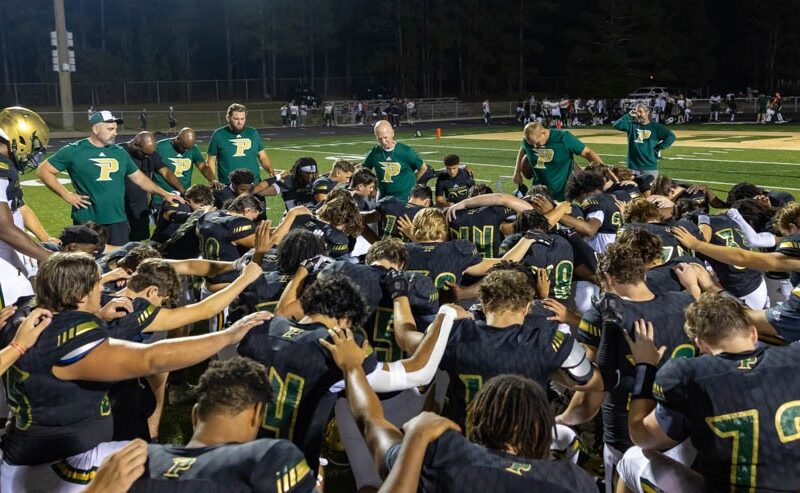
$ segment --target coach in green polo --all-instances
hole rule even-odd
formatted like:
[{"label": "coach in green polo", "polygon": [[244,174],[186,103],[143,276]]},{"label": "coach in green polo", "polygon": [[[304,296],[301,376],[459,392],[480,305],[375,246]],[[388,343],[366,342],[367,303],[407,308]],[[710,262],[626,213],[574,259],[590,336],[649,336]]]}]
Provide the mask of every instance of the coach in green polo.
[{"label": "coach in green polo", "polygon": [[583,143],[570,132],[565,130],[547,128],[539,122],[531,122],[524,127],[524,137],[516,161],[513,181],[518,185],[523,184],[523,175],[527,178],[533,178],[533,183],[547,186],[553,198],[563,201],[566,184],[575,167],[573,157],[578,154],[590,162],[603,162],[598,154]]},{"label": "coach in green polo", "polygon": [[272,164],[264,148],[259,134],[256,129],[246,126],[247,108],[243,105],[235,103],[229,106],[226,115],[227,125],[214,131],[210,140],[208,148],[208,164],[212,169],[216,169],[216,179],[225,185],[229,185],[228,174],[236,169],[243,168],[250,170],[255,178],[255,183],[260,182],[260,168],[264,169],[270,176],[274,175]]},{"label": "coach in green polo", "polygon": [[366,157],[363,166],[374,171],[377,175],[379,192],[382,197],[393,196],[403,201],[407,201],[411,190],[414,186],[418,178],[425,174],[427,167],[420,156],[409,146],[394,140],[394,130],[390,122],[382,120],[375,124],[374,131],[378,143],[372,149]]},{"label": "coach in green polo", "polygon": [[[162,197],[166,200],[184,202],[181,198],[162,189],[141,172],[125,150],[114,144],[117,133],[117,124],[123,122],[107,111],[93,113],[89,120],[91,128],[89,137],[64,146],[37,168],[37,175],[46,186],[72,206],[72,219],[75,224],[93,221],[104,226],[109,234],[107,245],[121,246],[128,242],[130,231],[125,210],[125,181],[126,177],[145,191]],[[67,171],[76,192],[68,191],[58,179],[58,172]]]},{"label": "coach in green polo", "polygon": [[658,176],[657,165],[660,152],[670,147],[676,139],[675,134],[660,123],[651,121],[649,106],[639,103],[631,112],[627,113],[613,123],[613,128],[627,133],[628,141],[628,148],[627,165],[635,175],[645,175]]},{"label": "coach in green polo", "polygon": [[[188,127],[180,130],[175,138],[170,138],[159,140],[156,145],[156,151],[165,163],[173,172],[180,182],[184,189],[188,189],[192,183],[193,168],[196,166],[213,188],[224,188],[216,179],[211,168],[206,161],[196,144],[196,136],[194,130]],[[156,174],[153,179],[158,185],[170,192],[176,191],[161,175]],[[151,208],[159,208],[164,200],[159,196],[153,196],[151,200]]]}]

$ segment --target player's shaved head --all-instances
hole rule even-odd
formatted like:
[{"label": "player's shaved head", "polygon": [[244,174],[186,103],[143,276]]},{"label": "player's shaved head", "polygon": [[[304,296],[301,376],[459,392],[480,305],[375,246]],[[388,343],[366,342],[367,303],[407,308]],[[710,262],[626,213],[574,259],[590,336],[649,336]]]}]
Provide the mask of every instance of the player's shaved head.
[{"label": "player's shaved head", "polygon": [[188,127],[183,127],[178,133],[175,138],[175,141],[178,145],[183,151],[190,149],[194,147],[196,142],[196,135],[193,129]]},{"label": "player's shaved head", "polygon": [[134,136],[130,142],[133,148],[144,156],[152,155],[156,150],[156,140],[153,134],[147,131],[142,131]]}]

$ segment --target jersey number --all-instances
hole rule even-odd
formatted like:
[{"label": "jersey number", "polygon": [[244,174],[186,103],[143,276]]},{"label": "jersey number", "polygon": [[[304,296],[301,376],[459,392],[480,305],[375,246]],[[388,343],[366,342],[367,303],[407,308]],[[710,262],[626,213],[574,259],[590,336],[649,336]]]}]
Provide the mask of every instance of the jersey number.
[{"label": "jersey number", "polygon": [[[730,480],[733,487],[731,491],[738,492],[747,492],[754,491],[757,483],[757,470],[759,447],[759,413],[756,408],[744,411],[706,418],[706,422],[711,430],[718,436],[725,439],[732,439],[731,466]],[[784,403],[775,412],[774,423],[779,439],[783,443],[788,443],[800,439],[800,399]]]},{"label": "jersey number", "polygon": [[393,331],[393,310],[381,307],[378,307],[375,313],[375,317],[372,329],[372,343],[377,353],[378,360],[382,362],[388,362],[397,361],[402,358],[402,353],[395,341]]},{"label": "jersey number", "polygon": [[469,405],[469,404],[483,385],[483,378],[481,375],[467,374],[460,374],[459,377],[465,388],[465,404]]},{"label": "jersey number", "polygon": [[[721,239],[725,242],[725,246],[731,248],[741,248],[741,247],[736,240],[736,234],[732,228],[725,228],[715,233],[715,237],[716,236]],[[745,267],[733,266],[735,268],[739,270],[745,269]]]},{"label": "jersey number", "polygon": [[261,426],[274,438],[280,438],[292,440],[301,398],[303,393],[305,379],[293,373],[288,373],[283,380],[274,368],[270,368],[269,375],[273,396],[276,396],[274,402],[267,403],[265,416]]},{"label": "jersey number", "polygon": [[215,238],[209,238],[203,239],[201,236],[201,241],[203,242],[201,250],[203,254],[203,257],[207,260],[219,260],[220,248],[219,241]]},{"label": "jersey number", "polygon": [[480,228],[476,226],[463,226],[459,227],[458,231],[451,229],[452,234],[459,239],[467,240],[473,243],[480,254],[485,258],[492,258],[494,249],[494,226],[487,225]]},{"label": "jersey number", "polygon": [[10,403],[14,411],[16,427],[21,431],[28,429],[32,423],[32,412],[30,402],[26,395],[22,392],[21,387],[22,383],[29,378],[30,374],[20,369],[16,366],[12,366],[5,374],[5,383]]}]

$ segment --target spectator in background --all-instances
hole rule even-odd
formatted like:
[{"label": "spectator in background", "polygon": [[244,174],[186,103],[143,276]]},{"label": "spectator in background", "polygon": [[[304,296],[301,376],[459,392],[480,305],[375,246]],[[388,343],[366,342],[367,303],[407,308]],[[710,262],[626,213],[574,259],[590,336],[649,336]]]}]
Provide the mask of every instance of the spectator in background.
[{"label": "spectator in background", "polygon": [[327,102],[324,107],[324,118],[326,127],[332,127],[335,125],[334,116],[334,110],[333,105],[329,102]]},{"label": "spectator in background", "polygon": [[730,115],[730,120],[732,123],[735,119],[735,115],[737,110],[737,104],[736,97],[734,93],[728,93],[726,98],[727,108],[726,113]]},{"label": "spectator in background", "polygon": [[146,110],[147,109],[143,108],[139,116],[140,128],[143,131],[147,129],[147,117]]},{"label": "spectator in background", "polygon": [[308,115],[308,107],[306,103],[304,102],[303,101],[299,107],[300,125],[300,127],[305,127],[305,123]]},{"label": "spectator in background", "polygon": [[407,120],[409,124],[413,124],[416,117],[416,106],[414,100],[407,100],[406,106]]},{"label": "spectator in background", "polygon": [[297,128],[297,122],[299,114],[299,107],[293,100],[289,106],[290,128]]},{"label": "spectator in background", "polygon": [[282,126],[286,127],[288,123],[288,116],[289,106],[285,103],[281,106],[280,110],[280,114],[282,123]]},{"label": "spectator in background", "polygon": [[780,93],[776,92],[770,102],[769,107],[767,111],[767,122],[771,122],[773,114],[777,119],[778,124],[784,123],[784,119],[782,113],[782,99]]},{"label": "spectator in background", "polygon": [[719,121],[719,116],[721,100],[721,96],[716,93],[711,95],[709,99],[710,105],[710,110],[709,121]]},{"label": "spectator in background", "polygon": [[483,115],[484,119],[484,124],[489,126],[490,122],[491,114],[490,104],[488,99],[487,99],[483,101],[482,106]]},{"label": "spectator in background", "polygon": [[176,131],[177,120],[176,119],[173,106],[169,106],[168,117],[169,133],[170,135],[174,135]]}]

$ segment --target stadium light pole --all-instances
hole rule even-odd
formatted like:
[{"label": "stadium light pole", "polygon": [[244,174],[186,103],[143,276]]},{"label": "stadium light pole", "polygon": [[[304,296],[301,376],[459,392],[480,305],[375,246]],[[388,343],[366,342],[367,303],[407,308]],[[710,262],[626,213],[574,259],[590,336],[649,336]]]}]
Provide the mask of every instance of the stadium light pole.
[{"label": "stadium light pole", "polygon": [[74,123],[73,106],[71,84],[71,77],[68,42],[67,36],[64,3],[64,0],[54,0],[54,5],[57,43],[59,83],[63,128],[66,130],[74,130]]}]

